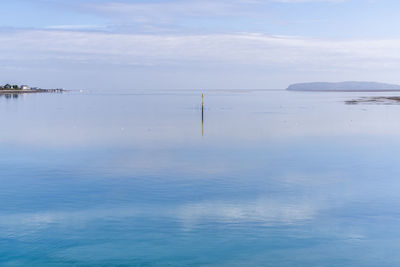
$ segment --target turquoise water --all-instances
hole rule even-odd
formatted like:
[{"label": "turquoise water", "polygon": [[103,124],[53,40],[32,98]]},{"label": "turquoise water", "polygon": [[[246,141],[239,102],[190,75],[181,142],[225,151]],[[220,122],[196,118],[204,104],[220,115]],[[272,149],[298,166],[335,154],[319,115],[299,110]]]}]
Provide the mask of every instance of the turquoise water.
[{"label": "turquoise water", "polygon": [[343,101],[376,93],[300,93],[280,91],[207,91],[203,136],[201,118],[201,91],[138,92],[133,91],[120,93],[104,92],[29,95],[0,98],[0,183],[0,266],[335,266],[392,266],[400,264],[400,257],[397,252],[400,248],[400,105],[345,105]]}]

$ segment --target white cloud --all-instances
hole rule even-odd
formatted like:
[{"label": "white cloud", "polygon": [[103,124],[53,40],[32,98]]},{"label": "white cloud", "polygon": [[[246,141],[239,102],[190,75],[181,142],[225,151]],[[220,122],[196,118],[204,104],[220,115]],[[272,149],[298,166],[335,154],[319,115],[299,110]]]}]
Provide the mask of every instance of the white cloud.
[{"label": "white cloud", "polygon": [[302,3],[319,2],[346,2],[351,0],[270,0],[275,2],[290,3]]},{"label": "white cloud", "polygon": [[[40,30],[35,31],[0,31],[0,59],[3,63],[1,68],[6,79],[10,75],[18,83],[38,84],[38,86],[57,86],[75,89],[114,88],[116,83],[122,87],[159,89],[194,88],[202,87],[213,88],[283,88],[293,82],[319,80],[373,80],[397,83],[396,74],[400,66],[400,39],[380,39],[336,40],[309,38],[290,36],[276,36],[251,33],[219,34],[121,34],[101,32],[85,32],[62,30]],[[20,71],[8,71],[4,68],[25,68]],[[58,72],[58,76],[48,76],[49,71]],[[90,71],[92,76],[88,78],[82,71]],[[69,76],[76,77],[74,82],[66,77],[67,71]],[[21,77],[29,80],[21,81]]]},{"label": "white cloud", "polygon": [[237,67],[252,66],[307,70],[363,69],[395,69],[400,67],[400,39],[362,40],[330,40],[280,36],[272,36],[248,33],[234,34],[184,35],[152,35],[93,33],[60,31],[20,31],[15,33],[6,32],[0,33],[0,59],[5,60],[19,60],[56,59],[81,63],[98,63],[122,65],[151,66],[187,66],[191,64],[200,64],[204,66],[220,65]]},{"label": "white cloud", "polygon": [[350,0],[269,0],[265,1],[255,0],[222,0],[216,1],[204,0],[200,1],[196,0],[186,1],[176,1],[141,2],[136,3],[117,1],[110,1],[103,3],[87,3],[83,5],[88,9],[110,15],[116,15],[116,18],[121,19],[121,17],[130,21],[140,23],[158,24],[169,23],[179,20],[185,17],[203,17],[207,18],[211,17],[230,16],[248,16],[253,18],[258,16],[264,18],[271,15],[267,8],[270,3],[275,2],[285,4],[324,2],[331,3],[344,2]]},{"label": "white cloud", "polygon": [[47,26],[46,29],[63,30],[95,30],[104,29],[107,27],[103,25],[82,25],[72,24],[70,25],[59,25]]},{"label": "white cloud", "polygon": [[222,16],[244,14],[243,6],[256,4],[253,2],[245,2],[239,3],[235,1],[207,1],[184,1],[137,3],[115,2],[109,2],[98,4],[87,4],[86,9],[102,13],[106,15],[114,15],[116,19],[144,24],[164,24],[181,19],[184,17],[193,17],[204,16],[208,17],[215,16]]}]

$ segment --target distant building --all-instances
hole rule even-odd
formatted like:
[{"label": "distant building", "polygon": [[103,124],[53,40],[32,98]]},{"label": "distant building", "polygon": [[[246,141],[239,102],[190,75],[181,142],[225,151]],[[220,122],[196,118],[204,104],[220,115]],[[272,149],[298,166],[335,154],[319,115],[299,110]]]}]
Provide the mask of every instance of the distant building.
[{"label": "distant building", "polygon": [[12,89],[12,85],[8,84],[7,83],[4,87],[4,89]]},{"label": "distant building", "polygon": [[21,90],[31,90],[31,88],[27,85],[21,85]]}]

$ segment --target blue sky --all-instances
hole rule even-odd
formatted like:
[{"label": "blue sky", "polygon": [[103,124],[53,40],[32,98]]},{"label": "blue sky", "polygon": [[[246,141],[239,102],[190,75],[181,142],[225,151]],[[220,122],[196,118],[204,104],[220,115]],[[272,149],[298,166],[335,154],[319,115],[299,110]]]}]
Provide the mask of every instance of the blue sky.
[{"label": "blue sky", "polygon": [[43,87],[65,87],[73,89],[184,89],[285,88],[289,83],[311,81],[371,80],[400,83],[397,72],[400,67],[400,22],[397,18],[400,2],[392,0],[265,0],[140,0],[2,0],[0,4],[2,15],[0,29],[0,82],[26,83]]}]

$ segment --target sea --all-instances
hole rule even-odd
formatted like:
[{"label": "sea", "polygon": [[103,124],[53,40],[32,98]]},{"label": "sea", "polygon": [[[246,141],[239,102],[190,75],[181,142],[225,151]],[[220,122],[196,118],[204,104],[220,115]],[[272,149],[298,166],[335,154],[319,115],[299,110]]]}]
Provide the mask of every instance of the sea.
[{"label": "sea", "polygon": [[290,92],[283,90],[158,90],[150,91],[128,90],[127,91],[75,91],[51,94],[0,95],[0,266],[400,266],[400,232],[400,106],[395,103],[365,103],[349,105],[345,101],[374,96],[400,96],[400,93],[358,92]]}]

